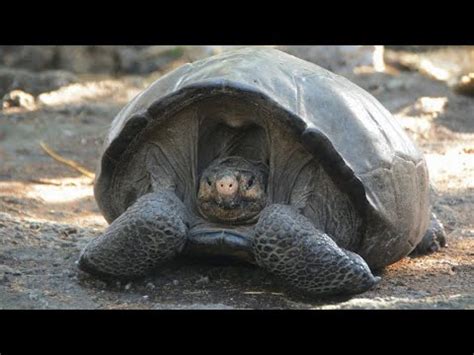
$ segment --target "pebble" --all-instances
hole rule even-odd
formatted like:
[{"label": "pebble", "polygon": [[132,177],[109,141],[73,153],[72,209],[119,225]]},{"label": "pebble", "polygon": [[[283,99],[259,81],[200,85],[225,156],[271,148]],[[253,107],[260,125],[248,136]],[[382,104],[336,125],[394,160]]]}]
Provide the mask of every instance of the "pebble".
[{"label": "pebble", "polygon": [[154,289],[155,287],[155,285],[153,283],[149,282],[146,284],[146,288],[150,289]]},{"label": "pebble", "polygon": [[64,233],[68,235],[72,234],[76,234],[77,233],[77,229],[73,227],[67,227],[64,229]]},{"label": "pebble", "polygon": [[40,229],[41,225],[40,224],[35,222],[31,222],[29,226],[29,228],[35,230]]},{"label": "pebble", "polygon": [[35,301],[37,301],[39,299],[40,295],[38,292],[34,291],[30,292],[28,296],[30,300]]},{"label": "pebble", "polygon": [[128,291],[128,289],[129,291],[132,285],[132,283],[129,283],[125,285],[124,289]]},{"label": "pebble", "polygon": [[173,282],[172,282],[174,286],[178,286],[179,285],[179,281],[177,280],[173,280]]},{"label": "pebble", "polygon": [[2,100],[2,106],[4,109],[12,107],[22,107],[32,111],[35,107],[35,98],[29,93],[19,90],[14,90],[4,96]]}]

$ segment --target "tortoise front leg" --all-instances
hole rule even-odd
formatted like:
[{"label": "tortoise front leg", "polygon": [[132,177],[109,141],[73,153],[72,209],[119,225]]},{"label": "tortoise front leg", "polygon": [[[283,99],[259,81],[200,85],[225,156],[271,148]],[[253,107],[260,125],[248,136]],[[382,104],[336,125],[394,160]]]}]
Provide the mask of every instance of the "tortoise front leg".
[{"label": "tortoise front leg", "polygon": [[160,264],[171,259],[182,251],[186,241],[188,226],[185,207],[172,191],[146,194],[140,198],[120,216],[114,220],[102,235],[90,241],[81,253],[79,260],[79,269],[98,276],[109,276],[126,278],[143,276]]},{"label": "tortoise front leg", "polygon": [[341,248],[326,234],[315,227],[308,218],[302,215],[293,207],[287,205],[273,204],[264,209],[256,226],[253,250],[258,265],[280,277],[296,288],[315,295],[342,294],[352,294],[364,292],[376,284],[381,278],[374,277],[365,261],[357,254]]}]

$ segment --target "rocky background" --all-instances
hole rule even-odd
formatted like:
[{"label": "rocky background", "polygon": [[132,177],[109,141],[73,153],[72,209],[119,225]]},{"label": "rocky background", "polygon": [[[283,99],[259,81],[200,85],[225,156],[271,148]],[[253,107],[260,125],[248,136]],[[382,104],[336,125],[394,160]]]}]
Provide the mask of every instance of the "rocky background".
[{"label": "rocky background", "polygon": [[388,108],[425,153],[434,187],[433,204],[448,233],[448,247],[433,255],[414,258],[408,257],[384,270],[381,282],[375,289],[353,298],[321,300],[302,298],[259,269],[244,265],[210,265],[191,260],[180,260],[165,267],[159,274],[133,283],[107,282],[95,280],[77,270],[75,263],[81,248],[107,226],[94,201],[92,190],[93,179],[51,158],[39,144],[45,143],[64,158],[69,159],[91,171],[97,166],[103,139],[114,116],[127,102],[156,79],[178,66],[233,48],[220,46],[9,46],[0,49],[0,308],[114,308],[177,309],[301,308],[305,309],[364,308],[474,308],[474,96],[474,47],[297,46],[279,48],[347,77],[374,95]]}]

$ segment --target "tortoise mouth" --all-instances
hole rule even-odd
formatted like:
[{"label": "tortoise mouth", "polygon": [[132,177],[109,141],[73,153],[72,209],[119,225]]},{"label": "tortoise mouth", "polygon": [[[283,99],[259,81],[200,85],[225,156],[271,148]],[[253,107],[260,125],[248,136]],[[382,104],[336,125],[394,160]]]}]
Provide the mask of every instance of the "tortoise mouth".
[{"label": "tortoise mouth", "polygon": [[254,201],[246,203],[242,201],[237,202],[233,201],[232,202],[224,201],[219,202],[215,201],[204,201],[198,204],[198,210],[201,215],[209,221],[230,223],[235,224],[247,224],[255,222],[258,218],[263,207],[261,204]]}]

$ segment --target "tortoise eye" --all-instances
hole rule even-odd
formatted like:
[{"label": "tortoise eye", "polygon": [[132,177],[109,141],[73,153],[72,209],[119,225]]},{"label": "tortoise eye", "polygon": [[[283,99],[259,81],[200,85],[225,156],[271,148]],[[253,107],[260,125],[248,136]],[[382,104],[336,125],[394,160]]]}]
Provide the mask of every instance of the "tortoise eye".
[{"label": "tortoise eye", "polygon": [[212,184],[211,180],[208,178],[206,178],[206,181],[208,185],[209,186],[213,185]]},{"label": "tortoise eye", "polygon": [[248,180],[247,185],[249,187],[251,187],[253,185],[254,181],[254,177],[253,176]]}]

